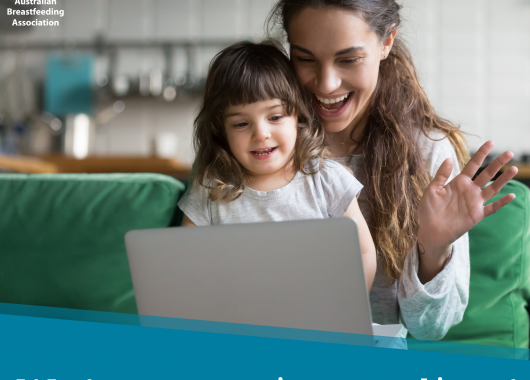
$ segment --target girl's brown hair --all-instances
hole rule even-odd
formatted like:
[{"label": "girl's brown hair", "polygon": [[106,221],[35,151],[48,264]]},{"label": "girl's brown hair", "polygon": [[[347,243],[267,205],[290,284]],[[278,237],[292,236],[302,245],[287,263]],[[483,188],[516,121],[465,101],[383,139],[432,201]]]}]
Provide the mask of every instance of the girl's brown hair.
[{"label": "girl's brown hair", "polygon": [[[419,83],[411,55],[405,43],[397,37],[387,59],[381,61],[377,86],[372,97],[365,135],[358,145],[363,148],[364,170],[366,175],[365,192],[370,214],[369,227],[386,275],[393,280],[399,280],[403,271],[405,258],[415,242],[418,228],[418,206],[424,191],[432,179],[425,166],[421,149],[418,143],[418,130],[427,137],[432,130],[441,131],[451,142],[455,149],[459,165],[463,167],[469,158],[468,147],[459,127],[437,115]],[[393,0],[279,0],[268,17],[269,32],[277,24],[281,25],[288,37],[290,20],[307,7],[315,8],[332,7],[353,12],[362,18],[383,41],[400,26],[400,6]]]},{"label": "girl's brown hair", "polygon": [[[279,45],[270,40],[259,44],[244,42],[237,43],[221,51],[212,61],[206,82],[204,98],[198,115],[195,120],[194,139],[196,158],[194,169],[194,179],[201,185],[210,189],[210,200],[230,201],[238,198],[243,193],[245,180],[250,176],[231,153],[225,131],[225,111],[230,106],[245,105],[265,100],[280,99],[288,115],[295,115],[298,119],[297,137],[292,159],[295,169],[305,174],[311,174],[320,167],[326,155],[324,143],[325,134],[320,126],[319,119],[312,106],[308,95],[298,81],[288,58]],[[306,165],[311,159],[317,159],[312,166]]]}]

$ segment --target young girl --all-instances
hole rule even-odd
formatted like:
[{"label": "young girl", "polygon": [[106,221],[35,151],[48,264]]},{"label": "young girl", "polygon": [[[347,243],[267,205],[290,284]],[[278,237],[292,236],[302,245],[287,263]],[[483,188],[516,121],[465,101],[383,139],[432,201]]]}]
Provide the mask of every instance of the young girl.
[{"label": "young girl", "polygon": [[195,147],[197,155],[193,183],[178,204],[184,213],[183,226],[190,226],[312,219],[347,216],[357,219],[367,285],[370,290],[375,275],[376,265],[375,247],[365,220],[359,209],[357,198],[362,186],[343,165],[327,159],[323,132],[307,95],[299,83],[285,54],[271,43],[256,44],[243,42],[228,47],[216,56],[210,68],[206,84],[204,101],[195,123]]}]

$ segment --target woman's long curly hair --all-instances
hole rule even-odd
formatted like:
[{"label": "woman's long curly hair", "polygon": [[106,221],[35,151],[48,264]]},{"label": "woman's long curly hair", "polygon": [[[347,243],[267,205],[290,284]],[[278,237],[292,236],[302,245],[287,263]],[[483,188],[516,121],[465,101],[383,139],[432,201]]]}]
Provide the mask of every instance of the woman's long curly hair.
[{"label": "woman's long curly hair", "polygon": [[[470,158],[467,144],[458,126],[442,118],[436,113],[419,83],[411,55],[406,44],[397,36],[387,59],[381,61],[377,86],[372,97],[365,133],[358,146],[362,147],[366,182],[364,188],[370,213],[369,227],[386,275],[395,281],[401,277],[406,256],[415,242],[418,228],[418,206],[424,191],[432,179],[424,163],[422,152],[418,142],[421,133],[428,137],[430,131],[441,131],[454,146],[461,169]],[[350,11],[361,17],[383,41],[401,25],[400,6],[393,0],[279,0],[271,11],[268,20],[269,33],[279,23],[288,37],[290,20],[306,8],[334,7],[338,9]]]},{"label": "woman's long curly hair", "polygon": [[[312,174],[320,168],[322,161],[328,154],[324,144],[325,134],[320,124],[320,119],[312,107],[309,96],[299,83],[287,55],[281,49],[281,45],[270,40],[258,44],[247,42],[236,43],[220,52],[212,61],[207,78],[204,98],[198,115],[194,124],[194,146],[196,153],[193,177],[199,184],[210,189],[210,200],[230,201],[238,198],[244,190],[244,182],[252,177],[232,154],[227,139],[225,129],[225,112],[229,106],[245,105],[265,100],[280,99],[288,115],[297,117],[298,121],[297,136],[292,161],[295,169],[305,174]],[[307,165],[310,160],[313,165]]]}]

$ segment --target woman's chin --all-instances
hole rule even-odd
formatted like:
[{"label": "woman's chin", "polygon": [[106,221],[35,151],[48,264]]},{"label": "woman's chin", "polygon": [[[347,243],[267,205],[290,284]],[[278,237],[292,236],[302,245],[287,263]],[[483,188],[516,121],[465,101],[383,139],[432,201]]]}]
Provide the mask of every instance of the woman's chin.
[{"label": "woman's chin", "polygon": [[342,121],[338,120],[333,122],[324,120],[323,124],[323,128],[326,133],[336,133],[341,132],[347,128],[349,124],[346,120]]}]

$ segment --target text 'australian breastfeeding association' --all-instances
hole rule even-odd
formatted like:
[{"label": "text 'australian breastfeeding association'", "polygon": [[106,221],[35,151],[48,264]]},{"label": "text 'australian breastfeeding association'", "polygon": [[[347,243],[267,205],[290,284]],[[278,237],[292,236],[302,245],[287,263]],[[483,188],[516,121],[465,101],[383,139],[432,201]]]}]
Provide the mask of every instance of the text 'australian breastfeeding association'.
[{"label": "text 'australian breastfeeding association'", "polygon": [[56,5],[57,1],[55,0],[17,0],[13,3],[21,8],[7,8],[7,16],[23,16],[25,20],[17,20],[15,17],[12,22],[12,26],[59,26],[61,21],[55,20],[50,20],[46,18],[36,18],[32,20],[26,16],[53,16],[64,17],[64,10],[56,9],[51,7],[47,8],[43,7],[27,7],[33,5],[37,6],[50,5]]}]

